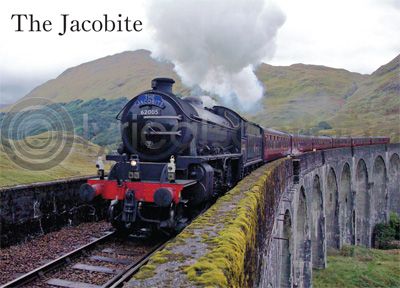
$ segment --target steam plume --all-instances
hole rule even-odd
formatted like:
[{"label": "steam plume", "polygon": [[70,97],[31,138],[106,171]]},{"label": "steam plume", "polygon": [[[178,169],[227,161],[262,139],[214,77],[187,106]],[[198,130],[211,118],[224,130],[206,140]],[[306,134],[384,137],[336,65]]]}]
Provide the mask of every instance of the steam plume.
[{"label": "steam plume", "polygon": [[253,70],[262,60],[273,56],[275,48],[275,38],[277,31],[285,21],[284,16],[280,9],[267,0],[221,0],[217,1],[211,0],[188,1],[183,0],[152,1],[147,12],[150,25],[154,28],[155,40],[157,44],[152,56],[170,61],[175,65],[175,69],[185,85],[190,86],[199,85],[202,89],[219,95],[225,103],[235,101],[245,108],[249,108],[263,96],[263,89],[256,77]]}]

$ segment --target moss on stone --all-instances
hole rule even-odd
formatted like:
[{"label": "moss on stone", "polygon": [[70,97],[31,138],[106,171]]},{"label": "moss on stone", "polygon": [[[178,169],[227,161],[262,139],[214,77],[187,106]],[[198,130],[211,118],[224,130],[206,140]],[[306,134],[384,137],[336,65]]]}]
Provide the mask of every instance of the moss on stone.
[{"label": "moss on stone", "polygon": [[[260,176],[256,178],[254,184],[246,191],[243,190],[243,185],[239,184],[223,197],[210,209],[206,213],[209,219],[218,219],[218,222],[225,223],[224,227],[219,231],[218,235],[209,242],[215,243],[214,247],[209,247],[211,251],[202,257],[195,263],[185,269],[189,280],[201,285],[217,287],[246,287],[244,272],[246,253],[255,250],[257,227],[258,219],[264,216],[265,185],[274,181],[271,177],[273,169],[282,161],[278,161],[268,166],[264,173]],[[241,196],[239,202],[227,213],[220,213],[220,208],[237,197],[235,196]],[[193,223],[195,227],[201,226],[199,221],[196,220],[197,223]],[[247,181],[252,181],[252,179],[247,179]]]},{"label": "moss on stone", "polygon": [[169,262],[173,262],[171,261],[178,262],[183,262],[188,258],[192,258],[192,256],[188,256],[182,253],[171,253],[173,254],[169,254],[168,257],[167,256]]},{"label": "moss on stone", "polygon": [[222,287],[226,287],[228,283],[226,277],[216,264],[211,262],[202,261],[202,262],[198,261],[198,262],[191,266],[185,269],[189,280],[197,282],[207,286]]},{"label": "moss on stone", "polygon": [[186,240],[178,237],[176,238],[175,239],[171,241],[171,245],[175,246],[180,245],[184,245],[182,244],[186,243]]},{"label": "moss on stone", "polygon": [[202,233],[200,237],[202,238],[202,241],[206,242],[209,238],[209,234],[207,233],[203,233],[203,235]]},{"label": "moss on stone", "polygon": [[155,272],[156,266],[151,264],[147,264],[143,266],[142,266],[138,272],[133,276],[136,280],[140,280],[149,278],[153,276],[154,276]]},{"label": "moss on stone", "polygon": [[162,264],[168,262],[168,258],[171,254],[171,252],[169,250],[165,249],[160,251],[159,251],[154,254],[150,259],[151,263],[158,264]]},{"label": "moss on stone", "polygon": [[186,239],[194,237],[194,235],[193,231],[186,229],[182,231],[177,238],[184,239]]}]

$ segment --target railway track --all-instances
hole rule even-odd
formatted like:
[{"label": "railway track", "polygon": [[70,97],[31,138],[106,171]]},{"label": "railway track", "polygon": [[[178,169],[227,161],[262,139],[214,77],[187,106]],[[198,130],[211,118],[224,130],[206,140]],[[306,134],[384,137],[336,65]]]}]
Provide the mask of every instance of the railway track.
[{"label": "railway track", "polygon": [[147,262],[148,258],[163,247],[167,241],[167,239],[157,241],[153,239],[144,243],[143,239],[133,238],[122,240],[116,236],[116,232],[111,232],[97,239],[44,265],[29,272],[1,286],[2,288],[15,287],[58,287],[83,288],[120,287],[135,273]]}]

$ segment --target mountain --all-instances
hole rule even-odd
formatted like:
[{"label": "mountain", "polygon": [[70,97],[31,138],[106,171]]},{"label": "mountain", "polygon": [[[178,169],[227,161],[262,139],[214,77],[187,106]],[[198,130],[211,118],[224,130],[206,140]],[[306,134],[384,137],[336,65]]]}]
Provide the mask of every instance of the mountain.
[{"label": "mountain", "polygon": [[[178,76],[173,70],[173,65],[155,60],[150,57],[150,51],[144,50],[139,50],[135,51],[129,51],[102,58],[73,67],[66,70],[55,79],[50,80],[32,90],[25,98],[36,97],[46,98],[56,102],[68,102],[77,99],[87,100],[95,98],[115,99],[122,97],[131,98],[144,90],[148,90],[152,79],[159,76],[168,77],[178,80]],[[185,91],[180,82],[177,81],[176,87],[177,91]]]},{"label": "mountain", "polygon": [[[242,113],[248,118],[263,125],[291,132],[332,135],[347,135],[386,134],[399,141],[400,132],[398,128],[400,103],[399,82],[399,55],[370,75],[363,75],[345,70],[316,65],[294,64],[290,66],[274,66],[262,63],[256,70],[256,75],[265,88],[265,92],[260,110],[250,114]],[[154,60],[146,50],[138,50],[125,52],[99,59],[68,69],[56,78],[37,87],[24,97],[44,97],[57,102],[64,102],[71,107],[77,104],[70,102],[79,99],[85,100],[78,103],[79,108],[89,100],[96,98],[104,98],[106,102],[113,99],[131,98],[140,92],[148,89],[151,79],[161,76],[176,79],[175,92],[186,96],[190,90],[182,85],[171,64]],[[91,102],[96,119],[102,118],[106,110],[97,110]],[[106,103],[101,107],[108,107]],[[99,138],[106,138],[105,134]]]}]

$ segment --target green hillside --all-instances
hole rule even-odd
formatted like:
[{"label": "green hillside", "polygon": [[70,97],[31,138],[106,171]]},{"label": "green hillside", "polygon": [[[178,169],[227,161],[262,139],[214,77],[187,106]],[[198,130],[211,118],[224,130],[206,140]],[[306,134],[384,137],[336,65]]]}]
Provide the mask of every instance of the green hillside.
[{"label": "green hillside", "polygon": [[[101,147],[93,144],[75,135],[72,148],[68,156],[60,163],[56,166],[50,169],[42,171],[34,171],[21,168],[14,163],[5,152],[4,147],[0,147],[0,187],[7,186],[11,186],[19,184],[29,183],[46,181],[69,177],[92,175],[96,174],[96,169],[95,164],[98,154],[102,155],[105,153]],[[37,147],[50,147],[52,143],[48,143],[49,137],[48,132],[34,136],[27,137],[25,140],[21,140],[20,144],[26,147],[26,142]],[[65,137],[74,137],[66,135]]]},{"label": "green hillside", "polygon": [[[289,66],[272,66],[264,63],[257,68],[256,75],[265,87],[265,94],[262,100],[263,106],[261,110],[246,117],[263,125],[291,132],[332,135],[390,135],[395,141],[399,141],[399,116],[400,106],[399,55],[370,75],[363,75],[345,70],[313,65],[296,64]],[[36,88],[25,97],[44,97],[57,102],[64,102],[71,106],[72,101],[82,99],[79,105],[84,106],[87,101],[96,98],[113,99],[130,98],[147,89],[152,78],[161,76],[174,78],[177,82],[175,92],[184,95],[189,94],[189,89],[183,87],[171,64],[156,61],[150,57],[150,52],[145,50],[125,52],[95,60],[69,69],[55,79],[51,80]],[[90,102],[97,119],[111,119],[111,115],[103,109],[97,110]],[[97,139],[95,142],[103,145],[105,141]]]},{"label": "green hillside", "polygon": [[400,55],[387,64],[382,66],[363,81],[360,86],[345,104],[331,120],[332,125],[337,129],[349,130],[356,135],[370,135],[378,133],[382,135],[390,135],[395,141],[399,142],[400,126]]}]

